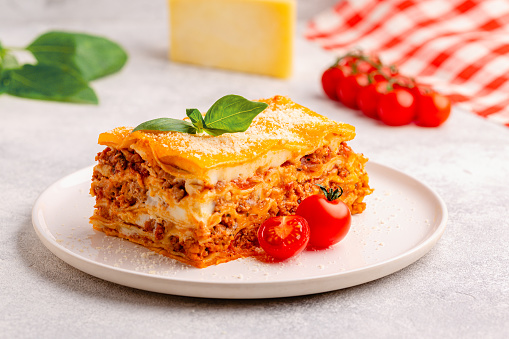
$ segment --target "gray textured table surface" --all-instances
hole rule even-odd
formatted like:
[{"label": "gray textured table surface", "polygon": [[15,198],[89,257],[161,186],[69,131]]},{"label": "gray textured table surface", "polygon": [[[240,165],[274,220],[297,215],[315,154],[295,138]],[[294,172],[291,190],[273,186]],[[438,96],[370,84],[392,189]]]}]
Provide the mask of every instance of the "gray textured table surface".
[{"label": "gray textured table surface", "polygon": [[[256,338],[289,337],[373,337],[402,338],[419,337],[452,338],[507,337],[509,330],[509,228],[507,208],[509,204],[509,129],[483,120],[467,112],[457,110],[442,128],[424,129],[413,126],[398,128],[385,127],[324,99],[319,84],[319,74],[333,58],[299,37],[296,47],[294,76],[287,81],[175,64],[167,61],[167,15],[165,1],[68,1],[62,0],[30,1],[0,0],[0,41],[5,45],[24,45],[48,29],[65,29],[105,35],[117,41],[129,51],[130,61],[121,73],[92,83],[101,100],[100,106],[86,106],[34,101],[0,96],[0,216],[2,231],[0,243],[0,337],[66,338],[125,337],[251,337]],[[101,147],[96,144],[98,134],[119,125],[131,125],[158,116],[179,116],[184,107],[206,108],[217,98],[228,93],[236,93],[251,99],[282,94],[331,118],[353,124],[358,129],[353,148],[374,160],[406,172],[429,184],[444,198],[449,210],[449,224],[443,237],[429,253],[414,264],[386,278],[348,289],[308,296],[269,300],[235,301],[186,298],[141,291],[107,282],[83,273],[60,260],[45,248],[36,236],[31,223],[31,209],[38,195],[59,178],[91,164]],[[327,1],[301,3],[300,19],[326,5]]]}]

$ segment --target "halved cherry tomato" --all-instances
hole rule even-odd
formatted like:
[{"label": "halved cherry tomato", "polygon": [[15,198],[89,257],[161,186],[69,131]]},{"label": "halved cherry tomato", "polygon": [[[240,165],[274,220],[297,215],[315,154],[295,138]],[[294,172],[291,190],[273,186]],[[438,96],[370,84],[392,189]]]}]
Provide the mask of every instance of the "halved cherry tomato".
[{"label": "halved cherry tomato", "polygon": [[395,89],[383,95],[379,101],[377,113],[381,121],[387,125],[392,126],[400,126],[408,124],[414,121],[416,104],[413,94],[407,88],[395,88]]},{"label": "halved cherry tomato", "polygon": [[415,123],[420,126],[427,127],[437,127],[447,120],[451,111],[451,102],[448,98],[434,91],[427,90],[421,90],[418,98]]},{"label": "halved cherry tomato", "polygon": [[358,108],[357,103],[357,97],[359,92],[361,88],[368,85],[369,83],[367,74],[363,73],[359,73],[346,76],[339,84],[337,88],[337,94],[339,101],[349,108],[356,109]]},{"label": "halved cherry tomato", "polygon": [[283,216],[279,217],[274,217],[267,220],[258,228],[258,240],[262,248],[268,255],[281,260],[287,259],[300,253],[307,245],[310,238],[310,229],[307,221],[302,216]]},{"label": "halved cherry tomato", "polygon": [[341,241],[347,234],[350,228],[351,222],[351,218],[350,211],[346,204],[339,199],[339,190],[328,190],[321,186],[320,187],[327,195],[313,195],[306,198],[300,203],[297,209],[296,214],[305,218],[308,222],[311,232],[311,234],[308,245],[308,249],[321,249],[329,247]]},{"label": "halved cherry tomato", "polygon": [[376,81],[371,84],[360,89],[357,98],[357,104],[360,110],[367,116],[374,119],[379,119],[377,111],[379,102],[382,95],[387,92],[388,85],[388,81],[384,80]]},{"label": "halved cherry tomato", "polygon": [[322,83],[322,87],[326,95],[331,99],[337,101],[339,100],[337,96],[336,88],[345,76],[343,68],[339,66],[333,66],[324,71],[322,75],[321,81]]}]

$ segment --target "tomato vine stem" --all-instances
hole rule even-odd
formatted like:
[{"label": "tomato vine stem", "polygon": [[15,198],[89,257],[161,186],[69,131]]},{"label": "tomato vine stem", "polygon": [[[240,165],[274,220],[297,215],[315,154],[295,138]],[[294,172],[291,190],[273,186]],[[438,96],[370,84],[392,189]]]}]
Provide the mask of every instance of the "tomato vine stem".
[{"label": "tomato vine stem", "polygon": [[326,197],[328,201],[333,201],[338,199],[342,196],[343,192],[343,191],[342,187],[338,186],[338,188],[334,190],[331,188],[328,189],[321,185],[317,184],[314,184],[320,188]]}]

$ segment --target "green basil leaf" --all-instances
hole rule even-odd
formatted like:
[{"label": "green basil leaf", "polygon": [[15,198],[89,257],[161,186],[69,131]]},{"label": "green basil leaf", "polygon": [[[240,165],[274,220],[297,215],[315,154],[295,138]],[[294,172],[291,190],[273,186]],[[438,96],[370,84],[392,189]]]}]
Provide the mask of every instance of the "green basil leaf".
[{"label": "green basil leaf", "polygon": [[1,43],[0,46],[0,75],[5,70],[19,68],[20,66],[15,56],[11,54],[7,51],[3,49],[2,48]]},{"label": "green basil leaf", "polygon": [[9,81],[7,73],[5,72],[1,73],[0,71],[0,94],[7,92],[7,85]]},{"label": "green basil leaf", "polygon": [[232,133],[231,131],[227,130],[214,129],[204,128],[204,131],[208,134],[213,136],[217,136],[221,135],[225,133]]},{"label": "green basil leaf", "polygon": [[1,68],[2,70],[15,69],[20,67],[18,61],[14,55],[7,53],[3,56],[2,61]]},{"label": "green basil leaf", "polygon": [[268,106],[266,103],[256,102],[250,101],[238,95],[228,95],[221,98],[214,103],[208,111],[204,119],[206,130],[224,131],[227,133],[244,132],[249,126],[254,118]]},{"label": "green basil leaf", "polygon": [[190,119],[197,130],[197,133],[202,133],[200,132],[204,131],[208,134],[214,136],[218,136],[225,133],[229,133],[229,131],[225,130],[214,129],[206,128],[203,126],[205,125],[203,117],[201,113],[198,109],[186,109],[186,114]]},{"label": "green basil leaf", "polygon": [[186,109],[186,114],[190,119],[193,125],[197,128],[197,132],[200,134],[204,127],[204,122],[203,117],[201,113],[198,109]]},{"label": "green basil leaf", "polygon": [[45,65],[31,65],[25,64],[22,68],[4,71],[2,77],[2,83],[5,87],[8,94],[20,97],[35,99],[78,103],[97,104],[98,100],[93,89],[89,87],[87,82],[81,76],[75,72],[65,72],[61,69],[57,67]]},{"label": "green basil leaf", "polygon": [[123,67],[127,60],[127,54],[119,45],[105,38],[86,34],[52,31],[40,36],[27,47],[39,63],[60,66],[58,67],[66,66],[79,72],[85,80],[93,80],[117,72]]},{"label": "green basil leaf", "polygon": [[132,132],[143,130],[146,131],[171,131],[187,133],[192,134],[196,134],[197,129],[189,122],[183,120],[168,118],[159,118],[157,119],[150,120],[141,124],[134,128]]}]

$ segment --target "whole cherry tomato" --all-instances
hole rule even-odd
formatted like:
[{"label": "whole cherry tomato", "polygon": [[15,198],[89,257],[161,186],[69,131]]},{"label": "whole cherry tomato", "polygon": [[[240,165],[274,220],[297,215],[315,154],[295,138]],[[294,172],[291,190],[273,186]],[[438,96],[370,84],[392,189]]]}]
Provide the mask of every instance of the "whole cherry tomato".
[{"label": "whole cherry tomato", "polygon": [[322,84],[325,92],[330,98],[341,102],[346,106],[353,109],[360,109],[366,116],[377,119],[390,126],[399,126],[415,122],[418,126],[431,127],[437,127],[447,120],[451,111],[451,102],[448,98],[434,91],[430,86],[419,83],[413,78],[401,74],[395,65],[389,65],[383,64],[376,54],[365,53],[360,50],[353,50],[338,59],[333,67],[325,72],[322,77]]},{"label": "whole cherry tomato", "polygon": [[379,100],[377,113],[381,121],[387,125],[394,126],[400,126],[408,124],[414,120],[416,107],[415,98],[408,88],[396,88],[381,96],[380,100]]},{"label": "whole cherry tomato", "polygon": [[361,60],[357,62],[355,66],[358,73],[363,73],[367,74],[377,70],[376,67],[371,63],[367,61]]},{"label": "whole cherry tomato", "polygon": [[412,93],[413,93],[415,98],[417,99],[421,96],[435,91],[433,89],[430,85],[415,82],[413,87],[411,89]]},{"label": "whole cherry tomato", "polygon": [[259,227],[257,235],[261,247],[268,255],[281,260],[287,259],[300,253],[307,245],[310,238],[310,229],[306,220],[300,216],[281,216],[279,217],[274,217],[267,220]]},{"label": "whole cherry tomato", "polygon": [[447,120],[451,111],[451,102],[448,98],[434,91],[421,91],[418,97],[415,123],[420,126],[427,127],[437,127]]},{"label": "whole cherry tomato", "polygon": [[403,88],[412,90],[414,88],[416,84],[414,79],[400,74],[396,74],[391,77],[393,79],[394,83],[393,87],[396,88]]},{"label": "whole cherry tomato", "polygon": [[382,66],[380,58],[374,54],[368,55],[361,53],[352,55],[346,57],[342,59],[340,63],[343,63],[349,66],[353,69],[355,73],[369,73],[376,70],[377,68]]},{"label": "whole cherry tomato", "polygon": [[333,100],[338,101],[336,89],[338,85],[345,77],[343,68],[339,66],[333,66],[324,71],[321,80],[323,89],[325,93],[329,98]]},{"label": "whole cherry tomato", "polygon": [[380,99],[383,94],[387,92],[388,85],[388,81],[384,80],[380,80],[371,84],[360,89],[357,98],[357,104],[360,110],[367,116],[374,119],[379,119],[377,110]]},{"label": "whole cherry tomato", "polygon": [[382,79],[386,80],[389,78],[393,78],[399,76],[400,76],[400,74],[398,68],[394,65],[380,65],[378,70],[376,71],[384,78]]},{"label": "whole cherry tomato", "polygon": [[357,103],[357,97],[359,92],[361,88],[368,85],[369,83],[367,74],[363,73],[359,73],[346,76],[339,84],[337,88],[337,94],[339,101],[349,108],[356,109],[358,108]]},{"label": "whole cherry tomato", "polygon": [[329,247],[341,241],[347,234],[350,228],[351,222],[351,218],[350,211],[347,205],[342,202],[339,198],[341,194],[338,189],[334,190],[332,188],[328,190],[322,186],[319,186],[325,195],[313,195],[306,198],[300,203],[297,209],[296,214],[305,218],[308,222],[311,232],[308,247],[310,249],[320,249]]},{"label": "whole cherry tomato", "polygon": [[359,56],[355,55],[346,55],[341,58],[338,63],[341,65],[345,65],[351,68],[359,59]]}]

